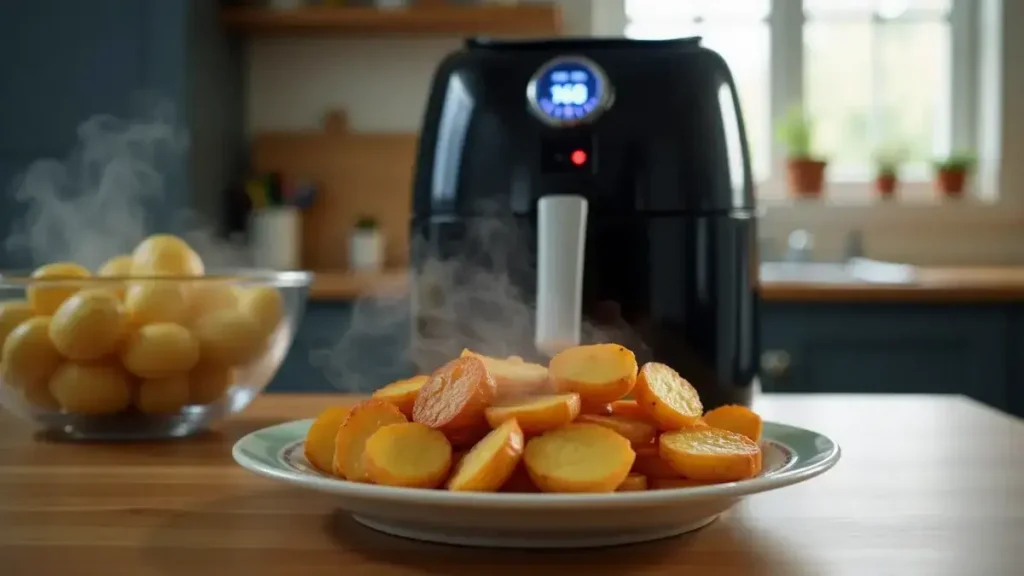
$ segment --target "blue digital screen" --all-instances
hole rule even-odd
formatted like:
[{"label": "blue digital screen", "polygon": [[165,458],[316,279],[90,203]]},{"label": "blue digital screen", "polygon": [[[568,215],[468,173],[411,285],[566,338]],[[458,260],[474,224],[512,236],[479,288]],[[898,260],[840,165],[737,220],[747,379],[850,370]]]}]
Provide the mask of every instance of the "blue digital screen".
[{"label": "blue digital screen", "polygon": [[587,117],[600,105],[605,88],[598,74],[584,63],[568,61],[554,65],[537,78],[535,85],[536,104],[543,113],[557,121],[576,121]]}]

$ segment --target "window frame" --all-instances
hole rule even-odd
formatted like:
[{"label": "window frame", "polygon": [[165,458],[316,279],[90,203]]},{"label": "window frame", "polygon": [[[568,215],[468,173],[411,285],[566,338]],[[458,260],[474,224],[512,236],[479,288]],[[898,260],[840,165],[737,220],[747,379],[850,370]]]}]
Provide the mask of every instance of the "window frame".
[{"label": "window frame", "polygon": [[[980,2],[976,0],[953,0],[949,15],[950,37],[950,120],[951,150],[977,150],[978,136],[979,75],[978,67],[980,47],[978,35]],[[770,0],[770,11],[766,22],[769,28],[769,96],[772,127],[777,125],[792,106],[800,103],[804,97],[804,34],[806,21],[803,0]],[[773,137],[771,142],[770,167],[768,179],[757,184],[758,199],[764,203],[791,202],[785,180],[785,150]],[[823,201],[832,204],[868,205],[877,202],[869,181],[828,181]],[[898,195],[899,203],[932,204],[938,201],[932,182],[908,181],[902,183]],[[996,200],[996,191],[975,187],[974,198],[988,204]],[[623,9],[624,25],[630,22]]]}]

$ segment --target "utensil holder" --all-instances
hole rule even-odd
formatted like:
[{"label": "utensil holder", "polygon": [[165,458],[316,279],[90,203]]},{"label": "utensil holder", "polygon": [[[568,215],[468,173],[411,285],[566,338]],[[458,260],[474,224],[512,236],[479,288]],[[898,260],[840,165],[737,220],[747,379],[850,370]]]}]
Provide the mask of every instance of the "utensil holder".
[{"label": "utensil holder", "polygon": [[356,228],[352,230],[349,242],[349,263],[352,270],[358,272],[378,272],[383,268],[384,246],[385,241],[382,231],[378,228]]},{"label": "utensil holder", "polygon": [[301,213],[296,207],[276,207],[263,209],[252,214],[250,222],[250,244],[256,267],[280,270],[295,270],[301,268]]}]

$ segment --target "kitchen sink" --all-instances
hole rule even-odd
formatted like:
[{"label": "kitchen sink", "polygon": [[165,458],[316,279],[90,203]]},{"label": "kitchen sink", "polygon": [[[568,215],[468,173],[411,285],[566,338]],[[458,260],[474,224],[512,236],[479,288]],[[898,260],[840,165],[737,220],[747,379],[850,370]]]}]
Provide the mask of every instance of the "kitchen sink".
[{"label": "kitchen sink", "polygon": [[909,284],[915,281],[916,274],[913,266],[905,264],[886,262],[862,258],[855,258],[845,262],[765,262],[761,264],[760,277],[761,282],[771,282],[835,284],[868,283],[891,284]]}]

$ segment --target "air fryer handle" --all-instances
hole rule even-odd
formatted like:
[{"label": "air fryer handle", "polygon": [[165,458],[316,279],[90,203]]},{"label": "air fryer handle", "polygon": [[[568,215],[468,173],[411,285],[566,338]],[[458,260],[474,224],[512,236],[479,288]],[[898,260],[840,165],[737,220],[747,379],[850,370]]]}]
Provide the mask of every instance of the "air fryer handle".
[{"label": "air fryer handle", "polygon": [[554,195],[541,198],[537,205],[538,262],[536,291],[537,295],[535,342],[537,350],[545,354],[553,355],[563,349],[580,343],[582,315],[582,296],[588,201],[581,195]]}]

